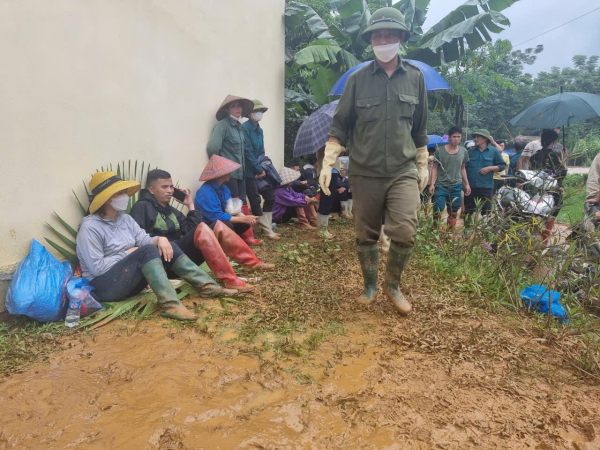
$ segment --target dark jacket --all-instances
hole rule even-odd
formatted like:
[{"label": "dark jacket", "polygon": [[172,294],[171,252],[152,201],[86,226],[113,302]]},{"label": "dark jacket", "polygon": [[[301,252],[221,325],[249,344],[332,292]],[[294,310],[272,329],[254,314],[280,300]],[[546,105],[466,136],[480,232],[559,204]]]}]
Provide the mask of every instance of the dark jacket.
[{"label": "dark jacket", "polygon": [[278,188],[282,180],[269,157],[263,155],[258,158],[258,161],[264,170],[266,174],[265,178],[257,179],[257,186],[260,191],[266,188],[269,188],[273,190]]},{"label": "dark jacket", "polygon": [[300,180],[307,181],[309,186],[318,188],[317,172],[312,165],[307,164],[300,170],[301,176]]},{"label": "dark jacket", "polygon": [[202,214],[199,210],[189,211],[187,217],[181,212],[172,206],[163,207],[158,202],[154,196],[145,189],[140,191],[140,198],[134,205],[131,210],[130,215],[139,225],[143,229],[152,237],[158,236],[165,237],[170,241],[174,241],[186,234],[190,232],[194,232],[197,227],[202,221]]}]

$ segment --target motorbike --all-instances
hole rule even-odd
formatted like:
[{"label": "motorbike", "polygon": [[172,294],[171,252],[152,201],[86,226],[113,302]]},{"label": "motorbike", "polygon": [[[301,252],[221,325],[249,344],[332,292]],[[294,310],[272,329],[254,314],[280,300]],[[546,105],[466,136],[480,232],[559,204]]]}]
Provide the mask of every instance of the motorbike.
[{"label": "motorbike", "polygon": [[519,219],[530,219],[534,218],[543,219],[549,219],[554,209],[557,205],[557,200],[562,196],[562,189],[559,185],[557,180],[550,174],[544,171],[528,170],[521,170],[512,175],[506,175],[502,176],[503,179],[515,181],[521,187],[511,186],[503,186],[497,191],[496,201],[503,214]]}]

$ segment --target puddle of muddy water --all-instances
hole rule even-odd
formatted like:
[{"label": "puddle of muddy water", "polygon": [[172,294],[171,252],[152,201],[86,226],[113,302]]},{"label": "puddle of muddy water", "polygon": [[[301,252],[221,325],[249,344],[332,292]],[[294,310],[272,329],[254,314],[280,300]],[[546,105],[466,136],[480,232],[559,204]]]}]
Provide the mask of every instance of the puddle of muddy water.
[{"label": "puddle of muddy water", "polygon": [[[381,345],[387,333],[371,324],[351,327],[345,335],[332,337],[316,351],[301,358],[266,352],[261,358],[227,342],[238,337],[234,330],[226,330],[213,339],[190,330],[165,330],[157,321],[148,321],[131,337],[116,324],[97,332],[94,340],[72,341],[73,347],[52,357],[50,363],[14,376],[0,385],[0,448],[37,449],[272,449],[380,449],[431,448],[438,444],[445,448],[532,448],[550,438],[550,448],[567,448],[571,445],[597,445],[595,434],[589,432],[585,442],[576,440],[574,432],[567,424],[594,430],[599,421],[595,406],[600,396],[597,389],[588,389],[585,397],[547,395],[549,388],[536,386],[538,379],[520,388],[532,396],[516,397],[502,374],[507,365],[480,368],[471,363],[455,363],[451,371],[434,357]],[[550,433],[538,416],[541,409],[549,418]]]}]

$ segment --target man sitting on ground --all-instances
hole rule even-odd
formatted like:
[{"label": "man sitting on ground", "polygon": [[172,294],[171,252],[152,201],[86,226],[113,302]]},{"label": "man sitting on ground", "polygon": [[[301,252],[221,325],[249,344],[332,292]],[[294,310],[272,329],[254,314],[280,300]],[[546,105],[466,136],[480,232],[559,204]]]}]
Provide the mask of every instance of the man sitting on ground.
[{"label": "man sitting on ground", "polygon": [[[130,213],[131,217],[152,237],[158,236],[165,237],[171,242],[175,242],[194,263],[200,265],[205,261],[211,270],[225,287],[237,289],[241,292],[250,292],[254,290],[253,286],[248,285],[235,274],[215,234],[208,225],[202,223],[202,214],[195,208],[189,188],[179,190],[186,195],[182,201],[176,200],[188,208],[187,216],[170,204],[175,189],[170,174],[164,170],[156,169],[148,172],[147,179],[147,189],[140,191],[140,198],[133,206]],[[231,240],[231,235],[235,234],[230,230],[224,233],[223,239]]]}]

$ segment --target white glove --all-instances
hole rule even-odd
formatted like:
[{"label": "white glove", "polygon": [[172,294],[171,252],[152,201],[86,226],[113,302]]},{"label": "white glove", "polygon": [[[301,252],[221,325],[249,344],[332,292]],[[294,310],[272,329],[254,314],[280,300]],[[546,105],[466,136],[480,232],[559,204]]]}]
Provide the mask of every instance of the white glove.
[{"label": "white glove", "polygon": [[329,188],[330,182],[331,182],[332,170],[335,164],[337,157],[342,153],[343,147],[339,144],[335,142],[329,141],[326,145],[319,180],[320,187],[324,194],[328,196],[331,195]]},{"label": "white glove", "polygon": [[418,171],[419,183],[419,192],[423,191],[427,185],[429,179],[428,162],[428,151],[426,146],[422,146],[424,147],[417,148],[417,154],[416,163]]}]

